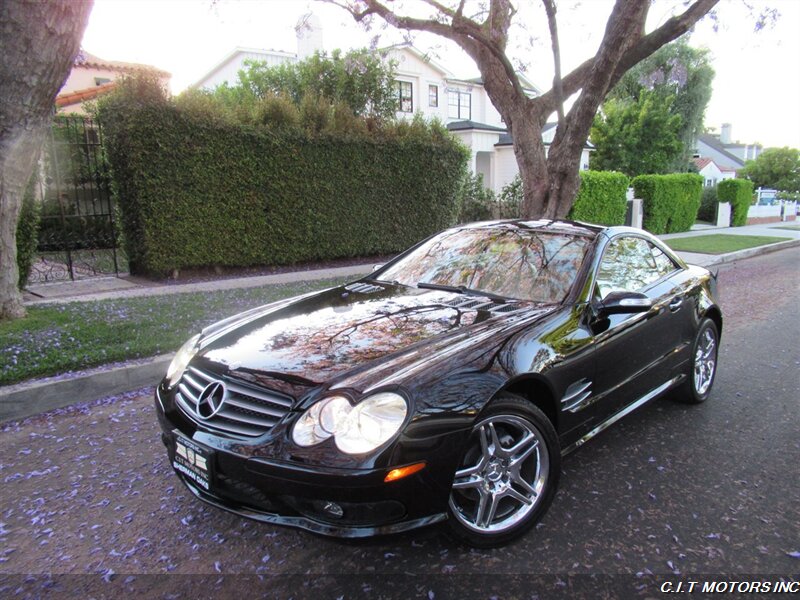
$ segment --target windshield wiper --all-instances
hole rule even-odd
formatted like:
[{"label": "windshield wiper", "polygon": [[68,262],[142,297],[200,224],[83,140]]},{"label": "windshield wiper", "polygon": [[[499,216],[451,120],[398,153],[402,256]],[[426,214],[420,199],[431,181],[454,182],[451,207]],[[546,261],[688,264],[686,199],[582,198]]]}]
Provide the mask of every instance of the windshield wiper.
[{"label": "windshield wiper", "polygon": [[464,294],[475,295],[487,297],[500,303],[504,303],[510,299],[507,297],[487,291],[470,288],[463,286],[454,286],[443,284],[424,282],[417,282],[417,288],[441,290]]}]

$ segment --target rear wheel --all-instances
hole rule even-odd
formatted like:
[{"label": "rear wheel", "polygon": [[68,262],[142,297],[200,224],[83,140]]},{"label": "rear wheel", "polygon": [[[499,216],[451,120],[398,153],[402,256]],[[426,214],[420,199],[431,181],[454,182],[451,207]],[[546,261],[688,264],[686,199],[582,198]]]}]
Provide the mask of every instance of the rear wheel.
[{"label": "rear wheel", "polygon": [[521,535],[536,523],[546,512],[555,494],[560,472],[560,449],[555,431],[550,421],[538,408],[518,397],[507,395],[495,399],[479,418],[474,426],[461,464],[456,472],[449,501],[449,524],[455,536],[473,546],[490,547],[504,544]]},{"label": "rear wheel", "polygon": [[692,359],[686,381],[682,385],[677,391],[677,399],[683,402],[694,404],[704,402],[710,395],[716,373],[719,338],[717,326],[711,319],[705,319],[700,325],[692,349]]}]

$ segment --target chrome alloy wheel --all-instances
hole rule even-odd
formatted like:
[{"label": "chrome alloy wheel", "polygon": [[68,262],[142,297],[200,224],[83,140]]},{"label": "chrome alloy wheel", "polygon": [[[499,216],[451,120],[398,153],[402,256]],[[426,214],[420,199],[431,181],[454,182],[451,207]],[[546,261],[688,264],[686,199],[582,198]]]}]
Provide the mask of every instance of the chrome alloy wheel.
[{"label": "chrome alloy wheel", "polygon": [[473,446],[467,451],[462,466],[456,471],[449,502],[453,516],[468,529],[480,533],[498,533],[510,529],[526,518],[535,508],[547,483],[549,468],[549,455],[543,435],[535,425],[526,419],[516,415],[498,414],[489,417],[478,423],[473,429],[472,436]]},{"label": "chrome alloy wheel", "polygon": [[716,364],[717,346],[715,333],[709,328],[706,328],[702,333],[695,349],[693,379],[695,391],[699,395],[705,395],[709,389],[713,380]]}]

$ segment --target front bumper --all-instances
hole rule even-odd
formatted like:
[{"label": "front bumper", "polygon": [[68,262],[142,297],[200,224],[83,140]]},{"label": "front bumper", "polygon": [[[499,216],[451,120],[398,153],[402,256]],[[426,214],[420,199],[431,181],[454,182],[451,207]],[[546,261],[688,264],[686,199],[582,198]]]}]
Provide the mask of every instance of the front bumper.
[{"label": "front bumper", "polygon": [[[315,467],[245,455],[230,450],[236,446],[204,433],[190,435],[180,429],[180,417],[167,411],[160,386],[156,391],[156,410],[170,461],[184,485],[202,501],[235,514],[263,522],[299,528],[329,536],[355,538],[394,533],[428,525],[445,519],[449,484],[432,469],[427,468],[406,478],[388,483],[383,482],[388,469],[351,469]],[[188,440],[209,453],[209,479],[206,485],[200,485],[176,466],[176,439]]]}]

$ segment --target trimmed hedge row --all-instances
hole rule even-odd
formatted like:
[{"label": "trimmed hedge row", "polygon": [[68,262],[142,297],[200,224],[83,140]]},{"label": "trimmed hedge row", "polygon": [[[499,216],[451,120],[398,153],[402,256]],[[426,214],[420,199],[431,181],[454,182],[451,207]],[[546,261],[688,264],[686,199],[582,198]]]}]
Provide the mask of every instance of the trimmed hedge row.
[{"label": "trimmed hedge row", "polygon": [[701,175],[685,173],[683,174],[651,175],[639,175],[632,182],[636,197],[643,199],[643,228],[655,235],[689,231],[696,219],[701,200],[703,179]]},{"label": "trimmed hedge row", "polygon": [[581,184],[573,205],[568,215],[569,219],[604,225],[624,225],[627,209],[627,191],[630,179],[622,173],[610,171],[580,171]]},{"label": "trimmed hedge row", "polygon": [[186,267],[270,265],[397,252],[454,222],[459,188],[468,160],[467,150],[450,139],[403,139],[378,141],[306,135],[298,132],[279,134],[231,124],[212,123],[167,104],[157,104],[101,113],[132,274],[164,275]]},{"label": "trimmed hedge row", "polygon": [[720,182],[717,187],[717,194],[719,202],[729,202],[731,205],[731,226],[746,226],[748,210],[752,200],[753,192],[753,184],[750,180],[740,179],[728,179]]}]

